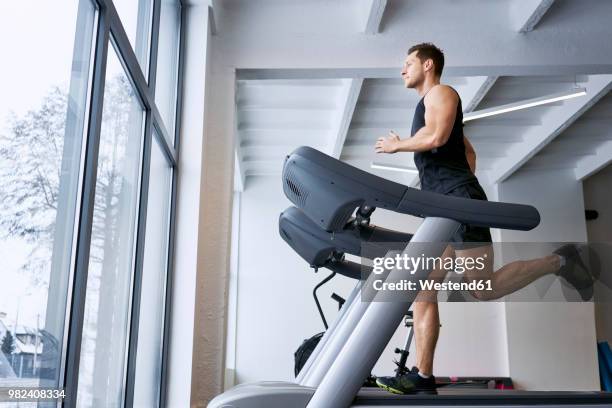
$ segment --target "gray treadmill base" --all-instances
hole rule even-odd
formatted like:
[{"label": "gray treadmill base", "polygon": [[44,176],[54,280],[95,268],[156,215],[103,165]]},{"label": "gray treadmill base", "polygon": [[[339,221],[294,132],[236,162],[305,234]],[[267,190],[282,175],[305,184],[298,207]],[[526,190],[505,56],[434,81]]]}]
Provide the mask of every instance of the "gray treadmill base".
[{"label": "gray treadmill base", "polygon": [[575,408],[587,408],[612,407],[612,393],[608,392],[588,391],[579,392],[573,391],[530,391],[440,387],[435,395],[429,394],[418,394],[400,395],[390,394],[386,391],[374,388],[361,389],[352,403],[351,407],[367,408],[378,407],[435,407],[439,408],[460,407],[501,408],[519,408],[527,407],[550,408],[568,407]]},{"label": "gray treadmill base", "polygon": [[[452,407],[511,408],[527,407],[550,408],[566,407],[581,408],[612,407],[612,393],[606,392],[558,392],[503,390],[499,390],[448,388],[444,387],[439,389],[436,395],[419,394],[403,395],[394,395],[377,388],[362,388],[350,407],[370,408],[387,406],[414,407],[427,407],[448,408]],[[208,408],[301,408],[306,407],[316,388],[302,386],[289,382],[264,381],[264,382],[241,384],[216,397],[208,404]]]},{"label": "gray treadmill base", "polygon": [[207,408],[281,408],[296,407],[294,408],[306,407],[316,389],[311,387],[300,386],[294,383],[288,382],[263,381],[263,382],[241,384],[232,388],[210,401]]}]

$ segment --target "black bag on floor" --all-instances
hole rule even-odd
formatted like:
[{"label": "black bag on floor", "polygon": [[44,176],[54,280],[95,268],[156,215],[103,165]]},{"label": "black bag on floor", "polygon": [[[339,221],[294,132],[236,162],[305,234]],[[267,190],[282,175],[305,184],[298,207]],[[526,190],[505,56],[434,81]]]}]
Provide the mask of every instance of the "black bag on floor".
[{"label": "black bag on floor", "polygon": [[309,338],[304,340],[303,342],[294,353],[294,371],[296,378],[304,366],[314,350],[323,336],[324,332],[321,332]]}]

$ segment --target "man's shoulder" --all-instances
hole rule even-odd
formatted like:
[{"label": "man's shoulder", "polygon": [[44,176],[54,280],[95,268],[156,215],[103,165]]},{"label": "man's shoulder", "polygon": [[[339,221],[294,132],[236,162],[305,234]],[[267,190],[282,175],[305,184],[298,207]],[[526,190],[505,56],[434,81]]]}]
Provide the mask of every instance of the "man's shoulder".
[{"label": "man's shoulder", "polygon": [[438,103],[442,101],[442,100],[446,100],[450,99],[454,101],[458,101],[459,97],[458,93],[453,88],[448,85],[442,84],[438,84],[433,87],[427,94],[425,100],[426,104],[428,102]]}]

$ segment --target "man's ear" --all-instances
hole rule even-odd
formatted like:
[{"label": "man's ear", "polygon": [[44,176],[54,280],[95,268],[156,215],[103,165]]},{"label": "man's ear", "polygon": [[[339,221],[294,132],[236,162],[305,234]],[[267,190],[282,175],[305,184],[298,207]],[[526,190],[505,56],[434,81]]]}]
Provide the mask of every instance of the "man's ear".
[{"label": "man's ear", "polygon": [[433,60],[429,59],[428,58],[425,62],[425,71],[428,71],[432,69],[433,67]]}]

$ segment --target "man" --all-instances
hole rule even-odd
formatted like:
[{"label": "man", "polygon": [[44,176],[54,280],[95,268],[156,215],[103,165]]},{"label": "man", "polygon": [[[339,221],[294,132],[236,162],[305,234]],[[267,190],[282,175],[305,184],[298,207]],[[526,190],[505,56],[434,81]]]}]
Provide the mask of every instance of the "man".
[{"label": "man", "polygon": [[[422,98],[416,107],[412,124],[411,137],[403,138],[391,131],[388,137],[378,139],[375,146],[376,153],[414,152],[414,160],[418,170],[422,189],[447,195],[486,200],[486,195],[475,175],[476,165],[476,152],[463,133],[463,117],[460,97],[454,89],[439,83],[445,60],[441,50],[431,43],[422,43],[409,48],[401,74],[405,87],[415,89]],[[484,290],[471,293],[479,300],[497,299],[515,291],[545,275],[553,273],[563,277],[579,291],[585,300],[591,298],[593,278],[581,259],[581,250],[572,245],[563,246],[549,256],[533,260],[512,262],[493,273],[494,256],[489,228],[463,225],[453,237],[442,257],[470,258],[485,257],[485,269],[480,271],[467,270],[463,276],[468,280],[490,279],[493,290]],[[434,293],[421,293],[413,305],[414,329],[416,344],[416,365],[409,374],[399,377],[382,377],[377,380],[378,385],[394,393],[434,390],[433,360],[440,327],[438,308]],[[446,271],[433,270],[430,275],[431,280],[443,281]]]}]

